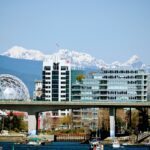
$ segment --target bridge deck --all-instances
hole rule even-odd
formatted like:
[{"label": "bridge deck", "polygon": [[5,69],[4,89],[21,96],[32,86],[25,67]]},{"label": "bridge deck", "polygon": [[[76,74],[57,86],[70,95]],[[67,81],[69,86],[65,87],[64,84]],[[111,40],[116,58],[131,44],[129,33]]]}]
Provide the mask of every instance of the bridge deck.
[{"label": "bridge deck", "polygon": [[119,102],[113,101],[107,101],[91,102],[80,102],[82,101],[78,102],[59,102],[43,101],[15,101],[11,100],[11,101],[6,100],[4,101],[0,101],[0,105],[31,105],[36,106],[40,105],[41,107],[41,105],[45,106],[43,105],[50,106],[72,106],[70,107],[74,106],[93,107],[150,107],[150,101],[136,102],[125,102],[117,101]]}]

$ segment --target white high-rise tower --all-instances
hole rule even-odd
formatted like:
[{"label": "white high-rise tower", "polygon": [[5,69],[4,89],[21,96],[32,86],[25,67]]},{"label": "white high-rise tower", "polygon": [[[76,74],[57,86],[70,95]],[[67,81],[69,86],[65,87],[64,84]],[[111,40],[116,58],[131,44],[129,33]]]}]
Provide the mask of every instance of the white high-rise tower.
[{"label": "white high-rise tower", "polygon": [[43,65],[43,99],[47,101],[71,101],[71,68],[70,64],[63,60],[54,59],[54,60],[44,62]]}]

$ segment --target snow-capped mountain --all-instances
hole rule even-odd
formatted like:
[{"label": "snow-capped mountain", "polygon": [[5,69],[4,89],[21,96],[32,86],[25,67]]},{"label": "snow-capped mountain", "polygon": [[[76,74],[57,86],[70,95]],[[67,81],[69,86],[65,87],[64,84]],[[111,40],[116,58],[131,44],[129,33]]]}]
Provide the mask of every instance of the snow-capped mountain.
[{"label": "snow-capped mountain", "polygon": [[137,62],[141,59],[136,55],[134,55],[130,58],[128,59],[130,60],[128,60],[122,64],[125,66],[132,65],[132,64]]},{"label": "snow-capped mountain", "polygon": [[5,52],[0,55],[2,55],[7,56],[13,58],[21,59],[34,60],[43,60],[45,57],[45,55],[41,52],[37,50],[28,50],[22,47],[16,46],[12,47],[11,49],[9,49]]},{"label": "snow-capped mountain", "polygon": [[49,58],[52,57],[50,58],[58,57],[60,59],[64,59],[68,61],[73,65],[71,66],[86,67],[98,67],[96,68],[103,67],[107,67],[107,66],[103,60],[99,60],[86,53],[76,52],[78,51],[72,51],[65,49],[61,49],[56,53],[52,54]]},{"label": "snow-capped mountain", "polygon": [[122,63],[121,63],[117,61],[116,61],[109,65],[110,68],[119,68],[117,67],[131,68],[137,69],[145,67],[145,64],[143,64],[139,57],[140,56],[134,55],[131,57],[126,61]]},{"label": "snow-capped mountain", "polygon": [[121,63],[117,61],[113,62],[112,64],[108,64],[103,61],[102,59],[98,59],[86,53],[74,51],[73,50],[61,49],[57,52],[52,54],[47,55],[37,50],[28,50],[22,47],[16,46],[15,46],[3,53],[1,55],[10,57],[20,59],[34,60],[38,60],[45,61],[53,59],[64,59],[69,62],[70,62],[72,66],[84,67],[88,67],[105,68],[111,68],[126,67],[130,67],[139,69],[145,66],[140,60],[140,58],[136,55],[134,55],[125,62]]},{"label": "snow-capped mountain", "polygon": [[45,61],[53,59],[64,59],[72,64],[72,66],[85,67],[95,67],[99,68],[103,67],[107,67],[107,65],[103,60],[97,59],[86,53],[76,52],[78,51],[73,51],[65,49],[61,49],[57,52],[53,54],[49,55],[44,54],[41,52],[37,50],[28,50],[24,48],[17,46],[15,46],[0,55],[7,56],[13,58],[21,59],[34,60],[40,60]]}]

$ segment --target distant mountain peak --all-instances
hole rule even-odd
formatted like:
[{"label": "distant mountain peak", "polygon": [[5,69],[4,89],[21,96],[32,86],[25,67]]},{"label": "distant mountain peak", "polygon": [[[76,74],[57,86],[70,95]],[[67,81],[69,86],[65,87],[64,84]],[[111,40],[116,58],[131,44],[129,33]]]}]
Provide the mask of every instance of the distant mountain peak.
[{"label": "distant mountain peak", "polygon": [[123,64],[128,65],[130,65],[136,62],[140,61],[140,60],[139,56],[135,55],[133,55],[133,56],[129,58],[130,59]]},{"label": "distant mountain peak", "polygon": [[57,50],[59,51],[53,54],[46,58],[53,58],[51,57],[55,58],[53,57],[57,58],[56,57],[60,59],[64,59],[69,61],[70,62],[72,66],[85,67],[95,67],[99,68],[104,67],[106,66],[105,62],[103,60],[97,59],[87,53],[75,51],[76,50],[60,49],[61,50]]},{"label": "distant mountain peak", "polygon": [[43,60],[44,56],[45,57],[43,53],[37,50],[28,50],[22,47],[18,46],[15,46],[9,49],[5,52],[0,55],[2,55],[7,56],[13,58],[21,59],[36,60]]}]

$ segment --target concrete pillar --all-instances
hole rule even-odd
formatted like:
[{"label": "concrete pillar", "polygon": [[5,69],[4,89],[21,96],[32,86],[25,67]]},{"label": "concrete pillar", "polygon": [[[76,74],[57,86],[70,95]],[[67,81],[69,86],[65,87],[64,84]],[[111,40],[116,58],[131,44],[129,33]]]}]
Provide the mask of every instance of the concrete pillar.
[{"label": "concrete pillar", "polygon": [[38,134],[38,113],[34,114],[36,115],[30,115],[29,113],[28,118],[28,133],[31,134]]},{"label": "concrete pillar", "polygon": [[38,136],[38,123],[39,113],[37,113],[35,114],[36,118],[36,133]]},{"label": "concrete pillar", "polygon": [[110,119],[110,137],[115,137],[115,108],[111,108],[109,109]]}]

